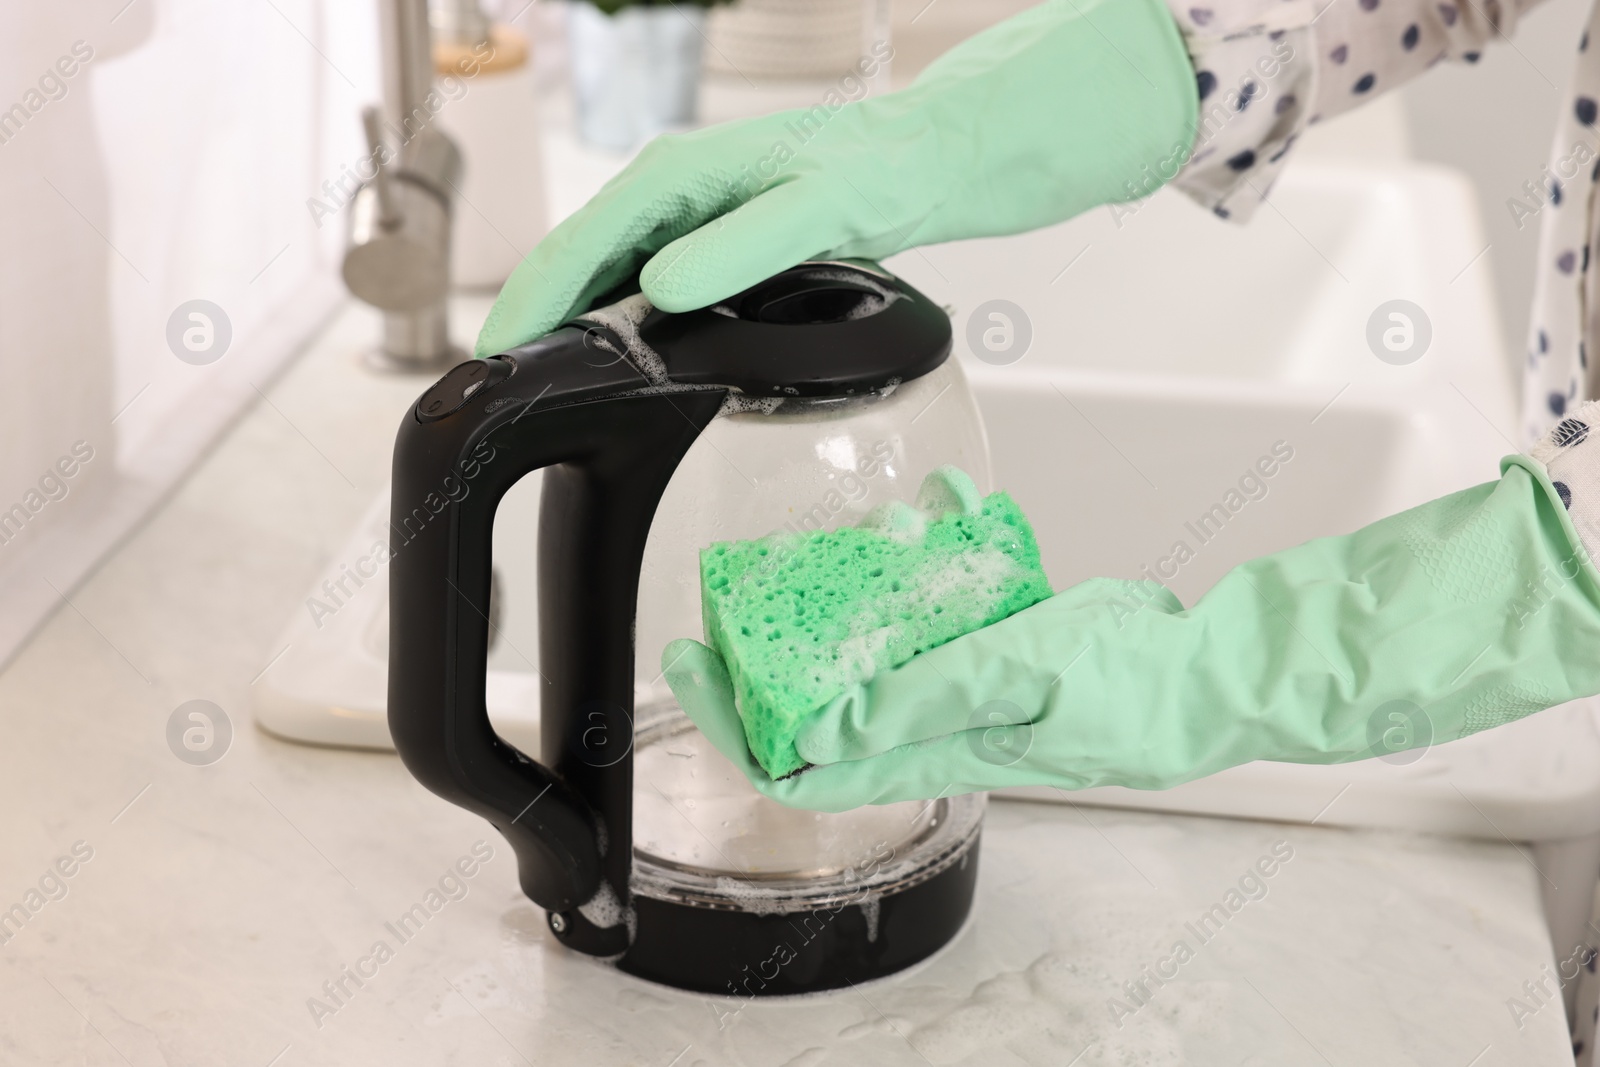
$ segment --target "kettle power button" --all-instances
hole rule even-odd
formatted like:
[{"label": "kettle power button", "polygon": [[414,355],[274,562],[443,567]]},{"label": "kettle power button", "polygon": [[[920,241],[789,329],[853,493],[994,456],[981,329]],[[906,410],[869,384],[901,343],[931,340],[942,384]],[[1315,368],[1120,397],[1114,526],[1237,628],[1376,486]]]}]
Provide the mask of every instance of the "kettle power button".
[{"label": "kettle power button", "polygon": [[515,367],[510,361],[496,357],[482,360],[475,359],[464,362],[453,368],[423,394],[417,403],[416,412],[419,421],[429,423],[446,417],[461,409],[472,397],[510,376]]}]

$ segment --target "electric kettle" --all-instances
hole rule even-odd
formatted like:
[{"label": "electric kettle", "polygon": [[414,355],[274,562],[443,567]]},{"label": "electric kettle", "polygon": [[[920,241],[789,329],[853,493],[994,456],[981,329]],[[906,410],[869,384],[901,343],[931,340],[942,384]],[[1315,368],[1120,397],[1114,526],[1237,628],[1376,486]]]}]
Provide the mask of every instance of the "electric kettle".
[{"label": "electric kettle", "polygon": [[[802,263],[714,307],[677,315],[654,310],[634,286],[548,336],[493,357],[460,364],[427,390],[402,420],[394,455],[388,713],[393,740],[408,770],[433,792],[490,820],[516,852],[521,889],[546,911],[550,931],[568,948],[612,960],[622,971],[680,988],[745,997],[818,991],[886,975],[926,958],[956,935],[972,906],[984,797],[971,795],[826,814],[788,809],[762,796],[696,731],[663,682],[658,656],[672,638],[701,635],[698,551],[717,541],[838,527],[889,500],[910,500],[929,471],[955,463],[987,490],[989,458],[980,416],[951,349],[946,312],[874,263],[846,261]],[[537,553],[542,751],[525,755],[496,735],[485,708],[492,528],[498,501],[532,470],[543,470]]]}]

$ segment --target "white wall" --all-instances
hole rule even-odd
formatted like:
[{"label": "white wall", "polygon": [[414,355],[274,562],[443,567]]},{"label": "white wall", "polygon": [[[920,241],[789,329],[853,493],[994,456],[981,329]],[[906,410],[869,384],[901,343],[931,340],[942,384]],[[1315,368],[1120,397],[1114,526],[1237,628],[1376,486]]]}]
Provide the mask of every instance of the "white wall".
[{"label": "white wall", "polygon": [[[240,4],[179,0],[77,0],[69,4],[9,4],[0,18],[0,199],[0,386],[8,400],[0,425],[0,663],[108,548],[152,508],[344,296],[336,274],[343,219],[315,221],[305,201],[360,148],[357,108],[376,95],[376,36],[372,4],[311,0]],[[201,366],[181,359],[168,344],[168,322],[180,305],[196,298],[216,304],[231,328],[231,343],[217,360]]]},{"label": "white wall", "polygon": [[1505,203],[1530,178],[1537,184],[1541,168],[1548,162],[1558,113],[1570,105],[1567,88],[1591,0],[1546,0],[1524,16],[1513,39],[1492,44],[1478,65],[1443,64],[1399,92],[1407,118],[1414,157],[1453,166],[1465,172],[1476,187],[1491,248],[1483,264],[1494,273],[1506,335],[1506,350],[1520,367],[1529,316],[1539,227],[1537,217],[1518,230]]}]

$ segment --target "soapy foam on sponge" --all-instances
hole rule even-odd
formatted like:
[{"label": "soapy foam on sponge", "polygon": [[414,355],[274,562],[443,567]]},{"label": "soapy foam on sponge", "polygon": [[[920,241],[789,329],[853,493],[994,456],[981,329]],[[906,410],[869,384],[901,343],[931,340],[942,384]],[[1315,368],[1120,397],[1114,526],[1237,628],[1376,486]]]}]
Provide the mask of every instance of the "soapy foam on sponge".
[{"label": "soapy foam on sponge", "polygon": [[876,509],[857,526],[712,545],[701,552],[702,601],[707,641],[727,662],[749,748],[772,778],[784,777],[806,765],[795,749],[794,736],[803,718],[847,689],[922,653],[1052,596],[1032,530],[1014,501],[1004,491],[981,497],[971,479],[957,468],[945,466],[926,477],[914,506],[897,501]]}]

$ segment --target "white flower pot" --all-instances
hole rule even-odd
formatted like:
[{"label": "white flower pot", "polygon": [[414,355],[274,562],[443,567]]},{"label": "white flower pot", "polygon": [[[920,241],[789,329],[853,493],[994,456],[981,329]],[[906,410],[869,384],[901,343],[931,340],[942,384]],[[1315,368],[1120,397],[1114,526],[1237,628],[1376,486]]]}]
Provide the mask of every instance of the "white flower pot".
[{"label": "white flower pot", "polygon": [[611,17],[584,0],[571,3],[568,14],[569,56],[579,137],[591,144],[626,152],[665,130],[692,124],[697,117],[699,80],[705,31],[705,9],[688,3],[626,8]]}]

